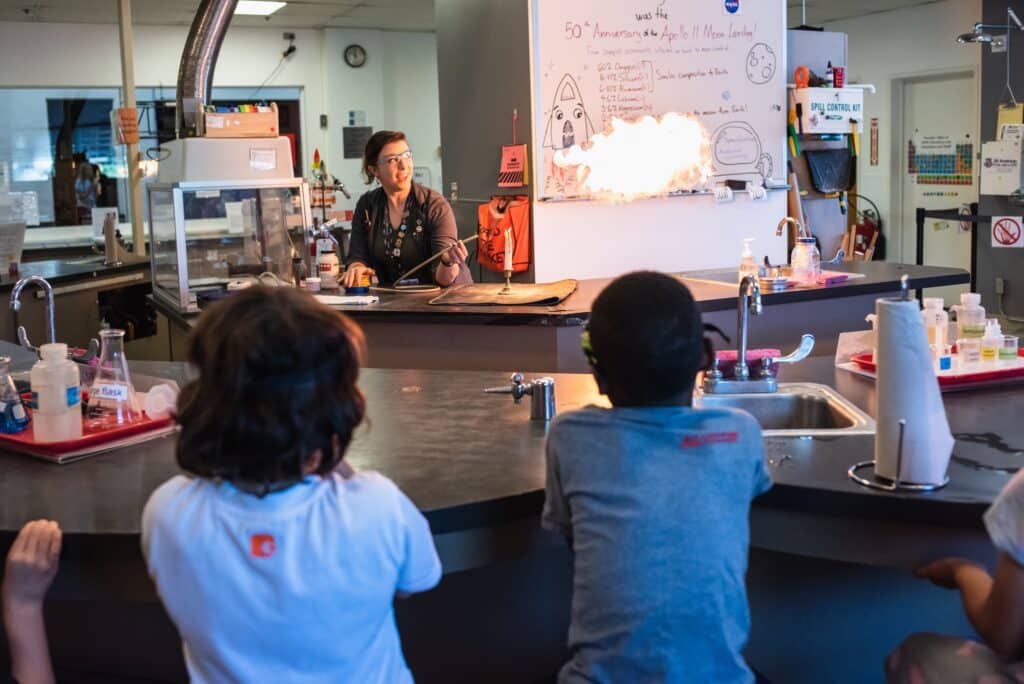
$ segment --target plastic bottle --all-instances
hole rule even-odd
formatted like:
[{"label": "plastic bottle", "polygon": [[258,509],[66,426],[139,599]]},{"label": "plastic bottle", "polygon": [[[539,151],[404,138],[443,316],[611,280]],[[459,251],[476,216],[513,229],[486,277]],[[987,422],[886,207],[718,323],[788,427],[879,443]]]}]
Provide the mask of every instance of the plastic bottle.
[{"label": "plastic bottle", "polygon": [[923,302],[924,306],[922,317],[928,338],[928,343],[941,354],[947,343],[948,315],[943,308],[944,302],[943,298],[924,298]]},{"label": "plastic bottle", "polygon": [[11,434],[22,432],[27,428],[30,420],[25,410],[13,380],[9,373],[10,357],[0,355],[0,433]]},{"label": "plastic bottle", "polygon": [[993,318],[987,320],[985,327],[985,332],[982,338],[981,355],[981,360],[985,362],[992,362],[996,361],[1003,343],[1003,337],[1000,325],[997,319]]},{"label": "plastic bottle", "polygon": [[791,253],[791,277],[798,283],[804,285],[817,285],[821,276],[821,266],[820,253],[813,237],[799,237]]},{"label": "plastic bottle", "polygon": [[751,250],[751,244],[755,238],[744,238],[744,248],[739,267],[739,280],[741,281],[746,276],[758,277],[758,267]]},{"label": "plastic bottle", "polygon": [[961,304],[950,308],[956,313],[958,339],[965,338],[981,338],[985,332],[985,309],[980,304],[980,293],[961,293]]},{"label": "plastic bottle", "polygon": [[80,377],[77,365],[67,358],[67,344],[51,343],[40,346],[41,360],[34,365],[30,374],[32,397],[34,439],[38,442],[51,442],[71,440],[82,436],[82,422],[79,385]]}]

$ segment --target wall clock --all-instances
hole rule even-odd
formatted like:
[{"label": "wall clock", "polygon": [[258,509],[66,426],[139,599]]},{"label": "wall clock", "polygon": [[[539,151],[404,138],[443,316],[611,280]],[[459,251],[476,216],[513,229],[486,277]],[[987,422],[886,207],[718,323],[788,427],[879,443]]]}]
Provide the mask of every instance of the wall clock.
[{"label": "wall clock", "polygon": [[364,65],[367,57],[366,50],[361,46],[357,44],[351,44],[344,49],[344,61],[349,67],[358,68]]}]

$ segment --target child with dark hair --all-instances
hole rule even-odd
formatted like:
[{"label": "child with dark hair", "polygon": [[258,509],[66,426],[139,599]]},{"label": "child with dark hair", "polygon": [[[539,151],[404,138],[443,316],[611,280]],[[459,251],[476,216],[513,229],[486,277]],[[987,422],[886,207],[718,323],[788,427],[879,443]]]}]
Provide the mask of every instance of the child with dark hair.
[{"label": "child with dark hair", "polygon": [[310,294],[291,288],[252,287],[206,309],[191,337],[188,357],[200,376],[182,390],[176,420],[182,426],[176,455],[180,466],[195,477],[176,476],[156,490],[143,510],[142,546],[151,575],[168,612],[182,636],[187,666],[193,682],[409,682],[413,680],[403,658],[393,611],[393,597],[431,589],[440,580],[441,568],[426,519],[389,479],[372,472],[355,473],[343,461],[344,452],[364,415],[365,401],[356,384],[364,337],[358,327],[343,315],[319,303]]},{"label": "child with dark hair", "polygon": [[559,682],[753,682],[753,677],[741,654],[750,628],[745,579],[749,540],[748,516],[751,500],[769,488],[759,424],[746,413],[725,409],[695,409],[690,406],[697,373],[709,364],[711,351],[694,298],[679,280],[659,273],[637,272],[617,278],[594,300],[583,347],[601,393],[609,397],[613,408],[588,407],[559,416],[550,428],[547,445],[547,483],[542,525],[569,538],[574,554],[574,584],[569,644],[573,656],[560,672]]}]

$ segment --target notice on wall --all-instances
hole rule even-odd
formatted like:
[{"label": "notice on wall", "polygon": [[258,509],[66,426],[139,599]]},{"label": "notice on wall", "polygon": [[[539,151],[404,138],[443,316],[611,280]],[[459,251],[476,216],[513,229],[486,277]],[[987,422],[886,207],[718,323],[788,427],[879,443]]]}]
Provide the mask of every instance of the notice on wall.
[{"label": "notice on wall", "polygon": [[[534,160],[539,196],[546,200],[588,196],[576,174],[555,164],[555,154],[579,146],[586,150],[597,135],[610,131],[613,119],[631,122],[648,115],[656,118],[673,112],[697,117],[710,136],[714,180],[736,179],[760,186],[786,177],[785,6],[780,0],[719,0],[701,3],[690,0],[635,0],[619,3],[596,3],[585,0],[533,0],[534,32],[534,137],[538,145]],[[655,142],[649,154],[660,154]]]},{"label": "notice on wall", "polygon": [[366,145],[373,133],[373,128],[368,126],[347,126],[343,128],[343,155],[345,159],[359,159],[363,156]]},{"label": "notice on wall", "polygon": [[1022,226],[1024,222],[1020,216],[993,216],[991,220],[992,234],[992,241],[991,246],[994,248],[1020,248],[1024,247],[1024,232],[1022,232]]}]

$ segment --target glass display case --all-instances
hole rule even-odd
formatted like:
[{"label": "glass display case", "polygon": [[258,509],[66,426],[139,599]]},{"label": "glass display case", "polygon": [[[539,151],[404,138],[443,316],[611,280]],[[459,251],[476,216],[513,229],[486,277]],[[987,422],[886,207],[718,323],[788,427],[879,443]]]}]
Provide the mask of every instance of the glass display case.
[{"label": "glass display case", "polygon": [[271,273],[285,283],[293,284],[293,254],[309,262],[305,228],[311,224],[309,192],[306,182],[299,178],[283,180],[213,181],[171,183],[154,183],[148,187],[150,237],[154,297],[184,313],[198,312],[205,295],[213,299],[234,281],[245,280]]}]

